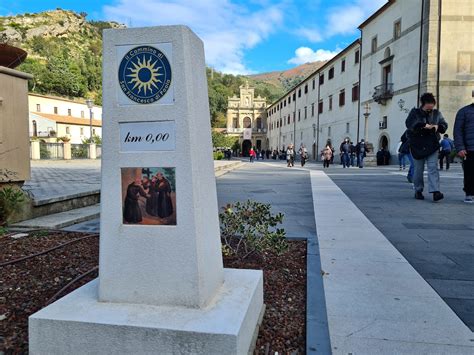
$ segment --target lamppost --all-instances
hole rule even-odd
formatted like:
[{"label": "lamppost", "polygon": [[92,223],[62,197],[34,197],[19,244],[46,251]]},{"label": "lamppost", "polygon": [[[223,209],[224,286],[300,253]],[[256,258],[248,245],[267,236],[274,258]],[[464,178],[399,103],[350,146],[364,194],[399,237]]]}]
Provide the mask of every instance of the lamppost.
[{"label": "lamppost", "polygon": [[366,144],[368,143],[368,120],[371,113],[370,112],[371,108],[369,104],[367,102],[364,107],[365,111],[363,115],[364,115],[365,119],[365,127],[364,136]]},{"label": "lamppost", "polygon": [[317,160],[318,152],[317,154],[316,139],[316,124],[314,123],[312,124],[313,132],[313,159],[316,160]]},{"label": "lamppost", "polygon": [[93,101],[91,99],[87,99],[86,102],[88,109],[89,107],[90,119],[90,144],[94,143],[92,141],[92,117],[93,113],[92,111],[93,105]]}]

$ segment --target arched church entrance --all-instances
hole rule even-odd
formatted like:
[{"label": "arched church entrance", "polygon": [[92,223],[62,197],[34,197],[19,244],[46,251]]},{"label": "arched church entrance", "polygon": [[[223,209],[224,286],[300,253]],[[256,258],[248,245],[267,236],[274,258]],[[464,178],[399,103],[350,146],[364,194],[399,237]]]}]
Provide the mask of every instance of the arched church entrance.
[{"label": "arched church entrance", "polygon": [[249,152],[252,146],[252,142],[249,140],[244,140],[242,143],[242,153],[243,157],[249,157]]},{"label": "arched church entrance", "polygon": [[386,135],[382,135],[379,140],[379,149],[389,150],[389,141],[387,136]]}]

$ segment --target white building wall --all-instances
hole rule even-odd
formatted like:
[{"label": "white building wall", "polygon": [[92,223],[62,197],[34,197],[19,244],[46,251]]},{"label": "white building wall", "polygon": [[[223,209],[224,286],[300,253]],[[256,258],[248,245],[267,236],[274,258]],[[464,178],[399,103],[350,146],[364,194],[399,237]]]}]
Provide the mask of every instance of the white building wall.
[{"label": "white building wall", "polygon": [[[325,65],[320,72],[320,75],[324,75],[324,82],[320,87],[320,98],[323,104],[323,111],[319,116],[319,140],[318,149],[320,153],[328,140],[330,139],[336,151],[336,159],[340,144],[345,138],[349,138],[354,144],[357,144],[358,110],[359,99],[353,101],[352,94],[353,87],[359,84],[359,64],[355,62],[355,53],[360,50],[359,44],[355,43],[347,48],[337,57]],[[345,91],[345,105],[339,106],[339,97],[342,89]],[[334,78],[329,79],[329,70],[334,67]],[[342,73],[342,63],[345,59],[345,71]],[[332,111],[330,108],[329,102],[332,95]]]},{"label": "white building wall", "polygon": [[52,120],[49,120],[43,117],[30,112],[29,119],[29,133],[31,138],[34,134],[34,122],[36,122],[36,127],[38,136],[40,137],[44,137],[48,135],[51,130],[57,131],[56,130],[56,122]]},{"label": "white building wall", "polygon": [[[373,144],[376,151],[381,148],[382,135],[386,137],[389,143],[388,147],[392,155],[397,155],[396,150],[400,137],[405,130],[405,120],[407,116],[407,111],[417,105],[419,74],[421,15],[421,0],[412,1],[397,1],[369,23],[362,28],[362,57],[361,80],[361,112],[360,127],[361,137],[365,137],[365,120],[363,116],[365,103],[370,105],[368,141]],[[393,97],[387,101],[385,105],[377,103],[373,99],[375,87],[383,83],[383,67],[390,62],[392,70],[391,81],[394,93]],[[394,23],[401,19],[401,37],[394,40]],[[377,50],[373,54],[371,46],[373,37],[377,35]],[[383,121],[385,115],[387,119],[387,129],[379,129],[379,122]],[[384,59],[393,55],[393,60],[380,64]]]},{"label": "white building wall", "polygon": [[[72,110],[70,116],[78,118],[89,118],[90,116],[89,109],[86,104],[65,99],[58,97],[53,97],[34,94],[29,94],[29,112],[39,112],[50,114],[55,114],[54,109],[55,107],[59,108],[56,114],[63,116],[68,116],[68,109]],[[101,120],[102,118],[102,109],[99,105],[92,108],[93,114],[93,118]],[[37,104],[39,106],[40,111],[36,110],[38,109]]]}]

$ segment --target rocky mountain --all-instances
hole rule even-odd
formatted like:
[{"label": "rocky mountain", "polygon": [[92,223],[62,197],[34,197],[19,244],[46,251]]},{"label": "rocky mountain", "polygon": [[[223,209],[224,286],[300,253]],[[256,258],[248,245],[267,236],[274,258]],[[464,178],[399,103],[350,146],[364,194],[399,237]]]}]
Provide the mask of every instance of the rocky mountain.
[{"label": "rocky mountain", "polygon": [[101,72],[102,50],[102,30],[106,28],[119,28],[124,26],[115,22],[88,21],[86,12],[78,14],[74,12],[60,9],[34,14],[25,14],[0,18],[0,41],[20,47],[28,52],[28,59],[17,69],[33,74],[35,78],[30,84],[30,90],[38,93],[51,94],[70,97],[93,97],[98,104],[101,100]]},{"label": "rocky mountain", "polygon": [[318,62],[307,63],[288,70],[271,72],[252,75],[248,76],[254,80],[267,83],[283,89],[285,92],[289,90],[302,81],[321,67],[327,62],[323,61],[316,61]]}]

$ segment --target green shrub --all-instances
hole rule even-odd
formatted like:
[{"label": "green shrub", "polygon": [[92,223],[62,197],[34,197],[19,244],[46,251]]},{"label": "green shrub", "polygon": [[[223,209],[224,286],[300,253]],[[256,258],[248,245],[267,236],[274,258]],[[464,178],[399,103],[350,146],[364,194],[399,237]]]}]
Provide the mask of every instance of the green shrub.
[{"label": "green shrub", "polygon": [[214,152],[213,154],[214,160],[221,160],[225,157],[224,156],[223,152],[217,151],[219,152]]},{"label": "green shrub", "polygon": [[25,201],[25,193],[20,189],[8,186],[0,190],[0,226],[8,223],[10,219],[18,210]]},{"label": "green shrub", "polygon": [[222,250],[225,255],[231,255],[243,259],[255,253],[264,257],[268,253],[274,253],[280,255],[288,250],[288,245],[285,230],[276,227],[283,222],[283,214],[279,213],[274,216],[271,212],[271,205],[248,200],[244,203],[237,202],[233,205],[227,205],[219,216],[221,225],[221,230]]}]

